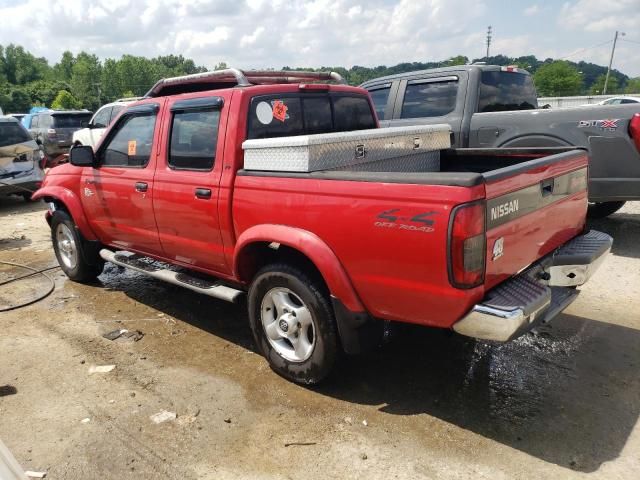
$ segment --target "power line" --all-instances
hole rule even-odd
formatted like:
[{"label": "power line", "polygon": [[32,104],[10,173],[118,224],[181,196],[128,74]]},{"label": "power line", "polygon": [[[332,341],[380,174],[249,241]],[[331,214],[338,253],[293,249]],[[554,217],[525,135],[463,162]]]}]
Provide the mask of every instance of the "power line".
[{"label": "power line", "polygon": [[620,39],[625,42],[635,43],[636,44],[640,44],[640,41],[631,40],[624,38]]},{"label": "power line", "polygon": [[563,60],[571,57],[583,52],[594,49],[613,42],[613,40],[608,40],[606,41],[601,43],[593,46],[584,48],[573,52],[568,55],[567,55],[558,59]]}]

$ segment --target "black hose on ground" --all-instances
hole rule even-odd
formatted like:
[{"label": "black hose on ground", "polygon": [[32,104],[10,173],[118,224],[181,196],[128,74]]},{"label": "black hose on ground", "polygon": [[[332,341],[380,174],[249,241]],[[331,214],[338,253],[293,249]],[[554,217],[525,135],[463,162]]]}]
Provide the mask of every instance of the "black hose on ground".
[{"label": "black hose on ground", "polygon": [[24,265],[16,263],[4,261],[0,261],[0,264],[31,270],[30,274],[19,277],[2,282],[0,286],[29,277],[37,275],[41,275],[48,279],[50,283],[49,289],[43,294],[35,298],[23,303],[6,307],[0,307],[0,312],[7,312],[31,305],[42,300],[51,294],[55,289],[55,281],[45,272],[60,267],[50,267],[40,270]]}]

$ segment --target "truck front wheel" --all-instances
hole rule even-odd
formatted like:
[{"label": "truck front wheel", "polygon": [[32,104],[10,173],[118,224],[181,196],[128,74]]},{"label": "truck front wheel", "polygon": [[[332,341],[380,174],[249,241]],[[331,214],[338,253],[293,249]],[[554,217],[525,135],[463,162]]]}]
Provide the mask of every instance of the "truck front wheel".
[{"label": "truck front wheel", "polygon": [[275,372],[292,381],[303,384],[317,384],[330,373],[338,355],[338,337],[333,311],[323,284],[319,281],[315,280],[298,268],[285,264],[274,264],[263,268],[256,276],[249,290],[248,306],[252,332],[257,345]]},{"label": "truck front wheel", "polygon": [[597,202],[588,204],[588,217],[596,219],[600,218],[604,218],[618,211],[625,205],[626,201],[612,201],[608,202]]},{"label": "truck front wheel", "polygon": [[95,253],[90,252],[86,247],[86,241],[78,231],[72,218],[64,210],[56,210],[51,219],[51,230],[53,247],[58,261],[61,268],[70,279],[77,282],[87,282],[95,279],[103,271],[104,263],[100,257]]}]

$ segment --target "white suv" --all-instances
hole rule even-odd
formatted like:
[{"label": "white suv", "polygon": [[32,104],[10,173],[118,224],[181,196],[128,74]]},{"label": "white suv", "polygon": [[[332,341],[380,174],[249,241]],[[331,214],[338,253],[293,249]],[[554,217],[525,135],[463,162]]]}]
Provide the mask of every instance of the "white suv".
[{"label": "white suv", "polygon": [[87,127],[73,133],[72,145],[88,145],[94,147],[98,142],[108,126],[116,119],[121,111],[128,105],[141,99],[141,97],[132,97],[119,99],[114,102],[102,106],[94,115],[91,119]]}]

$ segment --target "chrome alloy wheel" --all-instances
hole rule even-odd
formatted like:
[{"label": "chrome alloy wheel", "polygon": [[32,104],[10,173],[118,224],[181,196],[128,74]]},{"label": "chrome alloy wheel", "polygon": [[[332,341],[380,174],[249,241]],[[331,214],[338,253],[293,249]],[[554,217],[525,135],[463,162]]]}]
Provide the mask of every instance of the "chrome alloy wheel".
[{"label": "chrome alloy wheel", "polygon": [[261,305],[261,320],[268,340],[272,347],[284,358],[292,362],[302,362],[308,359],[313,353],[316,337],[314,322],[310,311],[299,297],[289,289],[282,287],[277,287],[268,291],[263,298]]},{"label": "chrome alloy wheel", "polygon": [[68,226],[61,222],[56,229],[56,241],[60,258],[66,267],[70,269],[74,269],[78,262],[78,251],[73,234]]}]

